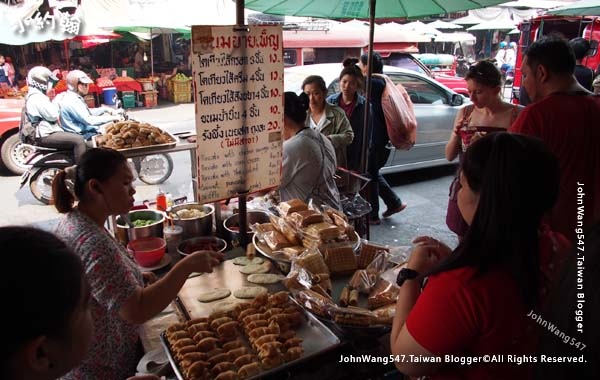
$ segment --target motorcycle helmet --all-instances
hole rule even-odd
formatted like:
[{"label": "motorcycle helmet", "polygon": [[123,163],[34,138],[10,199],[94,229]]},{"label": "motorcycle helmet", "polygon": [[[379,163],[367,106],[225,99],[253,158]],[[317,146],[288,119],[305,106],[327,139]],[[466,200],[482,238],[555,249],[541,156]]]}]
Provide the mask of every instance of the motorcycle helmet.
[{"label": "motorcycle helmet", "polygon": [[67,74],[66,79],[67,85],[69,90],[76,91],[78,83],[88,84],[92,84],[93,82],[86,73],[80,70],[72,70]]},{"label": "motorcycle helmet", "polygon": [[515,42],[510,42],[509,45],[510,48],[516,49],[517,47],[517,43]]},{"label": "motorcycle helmet", "polygon": [[45,93],[52,87],[52,85],[58,81],[58,78],[47,68],[43,66],[36,66],[29,70],[27,77],[27,84],[28,86],[36,88]]},{"label": "motorcycle helmet", "polygon": [[507,47],[507,42],[503,41],[502,40],[499,44],[499,47],[502,49]]}]

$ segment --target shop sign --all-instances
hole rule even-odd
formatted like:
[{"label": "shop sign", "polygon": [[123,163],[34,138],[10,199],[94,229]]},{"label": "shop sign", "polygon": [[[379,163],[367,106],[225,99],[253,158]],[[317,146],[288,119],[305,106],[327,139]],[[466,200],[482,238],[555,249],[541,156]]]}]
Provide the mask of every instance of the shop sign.
[{"label": "shop sign", "polygon": [[257,26],[238,28],[231,26],[192,26],[192,67],[196,104],[196,111],[198,186],[198,199],[203,203],[234,197],[242,191],[251,193],[275,187],[280,184],[282,145],[283,111],[283,55],[281,26]]},{"label": "shop sign", "polygon": [[[15,33],[24,35],[30,32],[42,33],[48,31],[53,32],[58,29],[64,34],[74,36],[79,34],[82,21],[79,15],[77,0],[48,0],[48,6],[42,6],[44,2],[36,1],[24,1],[19,4],[15,5],[12,9],[8,8],[9,14],[5,19],[16,20],[12,26]],[[64,9],[74,9],[74,11],[66,10]]]}]

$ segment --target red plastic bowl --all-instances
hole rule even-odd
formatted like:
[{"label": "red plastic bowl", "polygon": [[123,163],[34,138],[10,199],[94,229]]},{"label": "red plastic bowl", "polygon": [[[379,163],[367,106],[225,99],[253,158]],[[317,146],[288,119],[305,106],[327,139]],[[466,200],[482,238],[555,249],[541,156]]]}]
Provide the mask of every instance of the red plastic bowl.
[{"label": "red plastic bowl", "polygon": [[143,267],[151,267],[157,265],[161,260],[165,254],[166,246],[166,242],[163,238],[155,237],[146,237],[134,240],[128,243],[127,248],[133,252],[133,257],[138,264]]}]

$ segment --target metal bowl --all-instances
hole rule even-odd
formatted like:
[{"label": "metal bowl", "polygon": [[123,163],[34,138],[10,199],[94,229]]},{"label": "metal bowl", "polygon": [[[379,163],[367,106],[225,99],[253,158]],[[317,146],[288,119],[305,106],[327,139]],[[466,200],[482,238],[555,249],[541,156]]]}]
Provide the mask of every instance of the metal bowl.
[{"label": "metal bowl", "polygon": [[185,257],[195,251],[200,250],[213,250],[219,252],[223,252],[227,248],[227,244],[225,240],[212,236],[202,236],[189,239],[183,240],[178,246],[177,250],[180,255]]},{"label": "metal bowl", "polygon": [[[235,213],[229,217],[224,220],[223,225],[225,229],[225,239],[232,242],[239,242],[240,237],[239,230],[239,214]],[[255,223],[266,223],[270,221],[269,214],[263,211],[247,211],[247,219],[248,227],[247,231],[248,235],[248,242],[252,242],[253,232],[250,228],[251,225]]]},{"label": "metal bowl", "polygon": [[[154,210],[146,209],[144,210],[135,210],[128,213],[131,221],[133,222],[140,219],[147,220],[153,220],[153,223],[142,227],[134,227],[135,239],[146,237],[158,237],[163,238],[163,225],[165,218],[164,213]],[[121,216],[116,216],[116,233],[119,240],[125,244],[129,243],[129,233],[130,228]]]},{"label": "metal bowl", "polygon": [[[214,208],[211,204],[189,203],[173,206],[168,210],[172,218],[175,225],[179,225],[183,228],[182,239],[191,238],[201,236],[208,236],[212,234]],[[186,219],[177,218],[177,212],[184,209],[197,209],[205,212],[205,216]]]}]

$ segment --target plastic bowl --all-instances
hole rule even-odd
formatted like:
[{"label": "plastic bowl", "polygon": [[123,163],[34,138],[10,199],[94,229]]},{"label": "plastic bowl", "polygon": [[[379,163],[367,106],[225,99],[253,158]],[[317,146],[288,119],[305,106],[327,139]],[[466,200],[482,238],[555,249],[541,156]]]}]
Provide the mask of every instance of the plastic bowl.
[{"label": "plastic bowl", "polygon": [[209,250],[221,252],[225,251],[227,247],[226,241],[217,237],[209,236],[203,236],[184,240],[179,244],[178,249],[178,253],[183,256],[186,256],[196,251],[203,250]]},{"label": "plastic bowl", "polygon": [[143,267],[151,267],[157,265],[161,260],[165,254],[166,246],[166,242],[163,238],[155,237],[144,237],[132,241],[128,243],[127,248],[133,252],[133,257],[138,264]]}]

